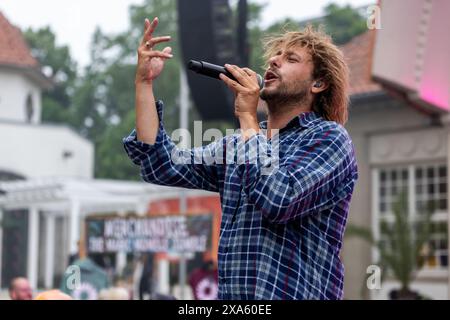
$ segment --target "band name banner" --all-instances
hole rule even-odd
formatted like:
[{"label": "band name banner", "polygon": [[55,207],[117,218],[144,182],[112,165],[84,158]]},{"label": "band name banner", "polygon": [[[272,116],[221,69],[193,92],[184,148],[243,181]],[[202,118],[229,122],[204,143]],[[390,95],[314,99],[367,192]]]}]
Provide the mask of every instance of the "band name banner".
[{"label": "band name banner", "polygon": [[172,216],[141,218],[121,218],[99,219],[89,219],[86,221],[87,229],[87,248],[89,253],[146,252],[170,252],[174,253],[185,252],[190,253],[210,251],[211,245],[212,215],[199,215],[197,216]]}]

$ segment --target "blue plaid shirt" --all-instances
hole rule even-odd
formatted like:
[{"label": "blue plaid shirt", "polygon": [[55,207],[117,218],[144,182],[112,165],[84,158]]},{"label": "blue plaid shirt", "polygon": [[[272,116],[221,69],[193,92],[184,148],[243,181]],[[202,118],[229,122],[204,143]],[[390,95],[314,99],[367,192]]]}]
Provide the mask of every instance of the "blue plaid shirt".
[{"label": "blue plaid shirt", "polygon": [[[357,175],[357,166],[352,142],[344,127],[334,122],[326,121],[314,112],[302,113],[279,132],[277,146],[263,134],[258,133],[244,143],[238,134],[227,136],[206,146],[187,150],[179,149],[165,132],[163,124],[162,102],[158,101],[157,106],[160,121],[160,125],[155,144],[151,145],[138,141],[134,130],[124,141],[125,150],[132,161],[140,167],[142,180],[155,184],[207,190],[221,193],[222,215],[218,255],[219,281],[219,298],[228,300],[287,299],[342,299],[344,268],[339,256],[351,198]],[[258,150],[266,150],[265,157],[261,156]],[[260,126],[263,130],[267,124],[263,122]]]}]

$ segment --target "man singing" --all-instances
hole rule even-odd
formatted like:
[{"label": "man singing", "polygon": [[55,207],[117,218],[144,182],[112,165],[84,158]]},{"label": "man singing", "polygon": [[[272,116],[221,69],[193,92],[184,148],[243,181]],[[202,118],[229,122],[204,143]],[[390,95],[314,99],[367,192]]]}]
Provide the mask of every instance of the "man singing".
[{"label": "man singing", "polygon": [[[236,80],[221,75],[221,79],[235,93],[235,114],[239,121],[241,131],[201,148],[195,148],[187,151],[191,158],[198,160],[198,154],[221,161],[174,161],[174,157],[180,150],[166,133],[163,124],[163,105],[161,101],[156,102],[153,93],[153,83],[163,70],[165,60],[172,57],[170,46],[160,51],[154,49],[155,44],[170,41],[170,37],[152,37],[158,22],[157,17],[151,23],[146,18],[144,36],[139,48],[136,80],[136,129],[124,140],[125,150],[132,161],[141,168],[141,176],[147,182],[163,185],[207,190],[221,193],[222,215],[218,255],[219,299],[342,299],[344,268],[339,256],[351,198],[357,176],[357,165],[351,140],[343,125],[347,119],[348,98],[347,94],[348,70],[341,53],[327,36],[310,28],[297,32],[291,32],[269,39],[266,44],[267,68],[264,79],[264,87],[261,91],[254,71],[229,64],[225,66]],[[264,100],[268,107],[268,120],[258,124],[256,115],[259,99]],[[259,153],[264,149],[266,157]]]}]

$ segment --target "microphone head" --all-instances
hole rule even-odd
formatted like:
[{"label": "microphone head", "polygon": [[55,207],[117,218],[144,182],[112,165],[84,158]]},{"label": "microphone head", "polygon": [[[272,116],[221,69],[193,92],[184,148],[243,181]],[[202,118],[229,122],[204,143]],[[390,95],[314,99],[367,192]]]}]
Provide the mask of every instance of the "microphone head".
[{"label": "microphone head", "polygon": [[260,89],[263,89],[264,87],[264,81],[263,77],[259,74],[257,74],[257,77],[258,83],[260,87]]}]

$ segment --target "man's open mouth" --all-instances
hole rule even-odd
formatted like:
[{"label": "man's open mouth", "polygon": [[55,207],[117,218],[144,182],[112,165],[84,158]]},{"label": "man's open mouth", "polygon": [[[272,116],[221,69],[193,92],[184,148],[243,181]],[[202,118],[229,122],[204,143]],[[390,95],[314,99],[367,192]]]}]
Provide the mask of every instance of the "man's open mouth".
[{"label": "man's open mouth", "polygon": [[264,78],[265,82],[265,83],[272,82],[278,79],[279,78],[278,75],[277,75],[273,72],[269,70],[270,71],[267,71]]}]

